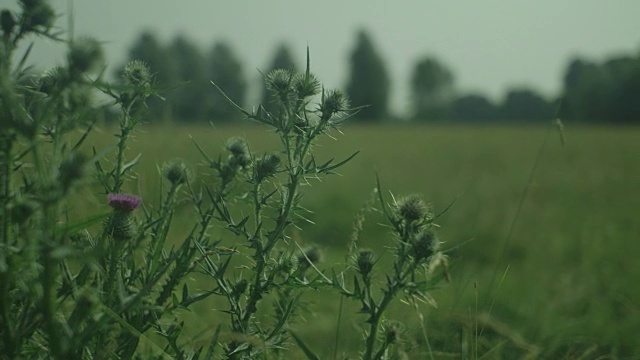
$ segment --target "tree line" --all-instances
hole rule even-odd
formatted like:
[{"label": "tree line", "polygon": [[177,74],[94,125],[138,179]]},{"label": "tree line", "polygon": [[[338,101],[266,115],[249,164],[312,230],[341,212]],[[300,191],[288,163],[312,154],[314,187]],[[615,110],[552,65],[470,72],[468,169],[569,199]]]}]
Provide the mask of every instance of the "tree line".
[{"label": "tree line", "polygon": [[[453,72],[435,56],[425,56],[415,61],[410,80],[410,121],[482,123],[487,122],[531,123],[547,121],[556,115],[568,120],[584,122],[627,123],[640,123],[640,53],[633,55],[623,55],[610,58],[600,63],[581,58],[572,59],[565,69],[562,93],[556,98],[547,98],[531,87],[509,88],[500,102],[495,102],[482,93],[465,93],[457,89]],[[248,87],[242,63],[228,42],[218,40],[207,51],[203,51],[186,37],[178,36],[167,44],[163,44],[150,32],[143,32],[130,48],[127,58],[145,61],[156,75],[156,85],[163,96],[149,102],[149,111],[152,118],[162,121],[198,122],[205,121],[225,122],[237,119],[239,115],[220,94],[212,90],[210,80],[219,85],[231,99],[242,105],[246,104]],[[356,35],[356,41],[349,57],[349,73],[344,89],[354,106],[368,105],[355,115],[356,121],[377,122],[388,121],[393,118],[389,110],[391,80],[386,66],[369,33],[362,29]],[[278,68],[298,68],[291,51],[284,43],[276,47],[271,61],[263,74]],[[269,109],[271,101],[263,87],[261,104]]]}]

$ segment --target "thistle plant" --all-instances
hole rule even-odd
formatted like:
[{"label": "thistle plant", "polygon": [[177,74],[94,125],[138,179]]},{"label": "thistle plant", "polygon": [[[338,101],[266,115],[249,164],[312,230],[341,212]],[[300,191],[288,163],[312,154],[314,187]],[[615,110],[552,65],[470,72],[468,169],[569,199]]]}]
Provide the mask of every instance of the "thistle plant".
[{"label": "thistle plant", "polygon": [[[281,151],[258,155],[251,152],[245,141],[237,138],[228,140],[226,148],[230,155],[214,160],[197,144],[208,166],[217,172],[219,180],[215,187],[205,186],[206,200],[211,203],[208,208],[203,207],[205,195],[193,191],[192,196],[199,210],[202,225],[214,218],[223,224],[233,236],[242,238],[245,246],[236,246],[227,253],[211,254],[211,250],[201,247],[203,271],[215,280],[217,286],[211,290],[227,299],[230,331],[243,336],[225,345],[224,352],[228,358],[262,358],[266,349],[281,349],[288,338],[288,325],[296,313],[299,298],[304,289],[319,286],[324,281],[321,274],[316,274],[309,279],[305,275],[318,259],[318,250],[304,251],[291,236],[291,230],[301,218],[301,186],[314,178],[330,174],[353,158],[356,153],[337,163],[332,160],[321,163],[312,155],[312,148],[318,138],[335,129],[348,117],[349,107],[346,97],[338,90],[323,91],[319,82],[310,70],[310,63],[308,53],[306,72],[299,73],[289,70],[279,69],[265,75],[265,81],[274,106],[271,112],[261,106],[254,112],[249,112],[236,105],[231,99],[226,99],[248,118],[263,124],[275,131],[280,139]],[[229,265],[232,257],[243,256],[251,269],[249,276],[237,279],[231,273]],[[273,320],[269,326],[258,315],[259,307],[268,295],[275,293]],[[249,199],[250,215],[236,217],[230,208],[239,199]],[[247,339],[258,340],[259,346]],[[240,183],[234,190],[233,183]]]},{"label": "thistle plant", "polygon": [[[352,265],[337,273],[334,269],[330,276],[318,268],[322,255],[317,247],[301,247],[293,233],[305,221],[302,203],[303,186],[333,173],[356,156],[357,152],[340,161],[317,159],[313,152],[316,141],[337,129],[355,110],[340,90],[325,90],[311,71],[308,49],[306,69],[302,72],[279,69],[264,75],[273,106],[249,112],[227,99],[241,113],[271,130],[279,138],[279,150],[254,152],[244,138],[231,138],[223,145],[223,153],[212,157],[196,142],[210,176],[197,179],[188,163],[176,158],[158,167],[166,189],[153,200],[132,193],[131,181],[149,174],[135,174],[141,155],[130,156],[128,144],[144,117],[148,97],[158,96],[153,73],[143,62],[134,61],[126,65],[119,82],[112,84],[103,79],[102,51],[98,42],[89,38],[65,41],[69,48],[65,63],[38,75],[31,75],[24,66],[30,53],[28,49],[18,64],[11,63],[20,42],[31,35],[64,42],[50,31],[55,15],[46,0],[20,0],[20,11],[0,10],[0,211],[0,353],[8,358],[101,359],[165,358],[180,359],[249,359],[284,358],[292,339],[310,359],[318,358],[291,329],[303,305],[304,290],[337,289],[340,294],[360,302],[368,324],[361,358],[384,359],[390,347],[398,343],[400,326],[386,320],[383,313],[400,294],[410,300],[430,300],[428,292],[438,279],[431,276],[436,265],[447,265],[435,232],[434,215],[422,200],[412,195],[387,205],[378,185],[379,201],[393,233],[395,257],[381,294],[375,290],[380,256],[353,243]],[[214,314],[220,324],[204,344],[195,345],[185,339],[187,325],[179,313],[210,297],[222,299],[226,308]],[[104,150],[86,144],[104,106],[93,95],[100,91],[119,115],[113,147]],[[178,201],[192,203],[195,218],[187,234],[170,235]],[[72,205],[83,202],[87,192],[95,194],[102,204],[96,214],[76,216]],[[192,274],[203,274],[212,279],[194,290],[187,280]],[[355,238],[365,216],[361,211],[356,222]],[[353,284],[346,284],[346,274],[355,270]],[[213,228],[224,229],[218,240],[213,240]]]},{"label": "thistle plant", "polygon": [[[352,286],[348,286],[345,278],[348,270],[333,276],[332,285],[345,297],[359,302],[361,306],[360,312],[366,317],[365,323],[369,329],[364,332],[362,360],[395,358],[388,353],[391,346],[399,346],[398,326],[383,316],[396,298],[402,297],[405,303],[416,305],[420,302],[430,304],[435,303],[429,293],[441,279],[447,278],[447,258],[440,250],[441,243],[436,234],[437,226],[434,222],[438,216],[434,215],[427,203],[419,195],[412,195],[398,199],[393,198],[391,205],[384,199],[379,180],[376,191],[381,209],[391,230],[393,261],[390,268],[381,268],[378,264],[380,257],[372,250],[358,247],[358,239],[364,220],[365,209],[358,214],[352,239],[352,261],[351,268],[355,271]],[[377,273],[385,275],[381,291],[377,291]],[[440,274],[433,272],[439,267],[443,267],[445,271]],[[374,204],[370,203],[365,207],[372,208]]]}]

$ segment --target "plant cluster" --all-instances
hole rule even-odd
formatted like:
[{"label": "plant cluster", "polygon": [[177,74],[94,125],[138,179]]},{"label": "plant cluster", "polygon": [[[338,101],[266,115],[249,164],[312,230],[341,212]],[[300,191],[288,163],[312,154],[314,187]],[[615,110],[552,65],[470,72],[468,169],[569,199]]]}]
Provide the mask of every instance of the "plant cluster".
[{"label": "plant cluster", "polygon": [[[410,299],[431,301],[428,292],[437,280],[430,277],[435,265],[447,263],[435,232],[434,218],[424,201],[414,196],[387,205],[378,185],[379,201],[396,239],[393,268],[380,271],[388,277],[381,294],[375,290],[376,254],[354,248],[354,264],[329,276],[317,266],[321,256],[317,248],[302,248],[290,234],[304,220],[301,187],[313,179],[332,174],[358,153],[339,161],[319,161],[313,154],[313,143],[338,127],[354,111],[340,90],[325,90],[311,72],[308,53],[306,71],[273,70],[264,79],[271,95],[270,111],[262,107],[250,113],[226,98],[243,115],[272,129],[281,141],[279,152],[254,153],[244,139],[232,138],[225,145],[225,155],[211,156],[196,143],[214,179],[196,181],[187,163],[177,159],[160,167],[167,187],[155,205],[125,191],[141,155],[129,159],[126,146],[143,117],[146,99],[155,96],[153,72],[143,63],[135,60],[126,66],[119,85],[110,85],[100,77],[102,50],[94,39],[69,40],[67,63],[35,77],[24,67],[29,50],[15,67],[11,61],[20,41],[31,33],[62,41],[50,33],[54,12],[45,0],[21,0],[19,12],[1,11],[2,42],[0,52],[0,269],[0,353],[9,358],[102,359],[116,358],[241,359],[285,358],[292,338],[308,358],[319,358],[289,327],[300,310],[302,293],[308,289],[337,289],[337,293],[360,302],[370,328],[364,335],[362,359],[394,358],[387,350],[398,343],[397,328],[384,325],[384,311],[401,294]],[[213,295],[225,302],[220,324],[204,345],[188,342],[184,335],[187,326],[179,312]],[[119,111],[119,124],[113,149],[87,151],[87,140],[96,124],[98,104],[93,95],[97,90],[108,96]],[[110,210],[81,219],[68,215],[73,205],[87,190],[102,194]],[[178,200],[192,202],[196,218],[189,232],[176,239],[169,237]],[[196,273],[212,279],[195,291],[185,280]],[[225,229],[221,239],[212,239],[212,226]],[[357,274],[349,285],[345,280],[354,269]],[[363,212],[355,227],[362,227]],[[272,308],[263,306],[271,300]]]}]

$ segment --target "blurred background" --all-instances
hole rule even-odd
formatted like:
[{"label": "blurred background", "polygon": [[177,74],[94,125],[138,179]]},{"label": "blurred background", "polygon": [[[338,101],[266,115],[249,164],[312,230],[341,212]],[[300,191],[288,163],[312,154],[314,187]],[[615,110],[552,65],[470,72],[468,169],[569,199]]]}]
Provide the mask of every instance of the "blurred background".
[{"label": "blurred background", "polygon": [[[561,96],[565,99],[560,115],[566,120],[617,122],[637,122],[640,79],[638,60],[640,53],[640,26],[636,14],[640,12],[640,3],[634,1],[598,2],[542,0],[534,3],[519,1],[497,0],[461,4],[441,1],[327,1],[315,2],[291,0],[218,2],[202,0],[190,1],[188,5],[170,0],[112,1],[83,0],[79,1],[52,1],[61,15],[58,27],[75,37],[92,36],[103,42],[110,76],[115,76],[126,61],[136,59],[145,60],[156,73],[168,101],[152,104],[154,119],[174,122],[227,121],[235,115],[212,90],[208,80],[214,80],[240,104],[254,106],[264,99],[261,74],[277,67],[304,68],[306,46],[310,47],[313,70],[328,88],[342,88],[349,94],[354,105],[373,105],[359,114],[359,119],[371,121],[410,120],[445,121],[538,121],[550,119]],[[63,61],[63,50],[47,41],[35,48],[33,59],[46,67]]]},{"label": "blurred background", "polygon": [[[344,263],[355,214],[370,197],[378,171],[384,188],[397,196],[419,192],[432,203],[436,214],[456,202],[439,220],[440,235],[451,261],[452,282],[433,292],[438,308],[423,306],[424,322],[401,303],[391,313],[402,322],[409,358],[465,358],[464,350],[477,345],[485,358],[640,359],[640,293],[639,280],[640,187],[640,3],[636,1],[541,0],[534,2],[503,0],[473,1],[317,1],[283,0],[261,1],[82,0],[51,2],[61,15],[57,25],[65,38],[91,36],[103,42],[107,64],[105,77],[117,82],[125,62],[142,59],[151,67],[164,100],[150,99],[148,116],[130,149],[131,157],[142,152],[138,175],[128,191],[141,194],[149,207],[162,187],[157,165],[176,157],[185,158],[200,177],[202,160],[190,137],[212,155],[221,154],[226,137],[243,134],[258,153],[279,148],[276,137],[243,121],[209,84],[212,79],[236,102],[248,108],[270,103],[264,92],[263,75],[275,68],[304,69],[307,45],[311,55],[311,69],[328,89],[338,88],[347,93],[353,106],[371,105],[358,113],[334,139],[325,139],[314,149],[318,159],[344,158],[361,149],[361,153],[336,176],[311,182],[303,201],[315,225],[300,224],[299,241],[324,249],[324,269]],[[346,303],[342,324],[336,326],[339,296],[311,294],[299,331],[314,349],[328,359],[337,327],[343,329],[334,346],[352,357],[362,319],[357,314],[357,304]],[[391,259],[387,246],[392,240],[378,213],[370,213],[359,244]],[[32,60],[41,70],[65,62],[65,49],[46,40],[36,40]],[[220,316],[209,303],[192,321],[208,332]],[[176,234],[186,233],[190,227],[189,207],[176,217]],[[113,143],[112,131],[106,125],[93,140],[99,148]],[[89,212],[106,206],[102,197],[88,194],[82,203]],[[551,124],[558,117],[565,124],[563,139]],[[116,119],[105,103],[105,120]],[[421,326],[427,325],[430,347]],[[220,238],[230,234],[219,229]]]}]

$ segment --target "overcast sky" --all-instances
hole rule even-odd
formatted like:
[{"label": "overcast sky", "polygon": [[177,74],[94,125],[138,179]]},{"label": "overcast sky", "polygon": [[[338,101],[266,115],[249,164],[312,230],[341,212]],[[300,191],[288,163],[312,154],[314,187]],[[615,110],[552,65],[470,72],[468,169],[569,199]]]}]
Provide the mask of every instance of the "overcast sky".
[{"label": "overcast sky", "polygon": [[[110,65],[115,66],[123,61],[127,50],[142,30],[154,31],[162,41],[168,41],[180,33],[194,40],[204,49],[209,49],[216,40],[228,40],[242,61],[246,75],[257,83],[259,75],[257,69],[267,68],[277,43],[286,42],[295,53],[299,64],[303,63],[306,45],[310,45],[313,70],[328,87],[343,87],[346,81],[349,53],[354,45],[356,31],[361,28],[368,30],[391,75],[394,109],[403,109],[408,103],[408,81],[415,62],[422,56],[434,55],[450,68],[456,76],[456,88],[462,92],[481,91],[498,101],[509,86],[528,85],[551,97],[560,92],[562,75],[568,60],[577,55],[599,61],[611,55],[640,52],[640,0],[439,0],[400,0],[394,1],[372,0],[227,0],[75,0],[75,36],[90,35],[104,42]],[[61,54],[51,46],[39,44],[36,58],[51,64],[61,61]],[[62,14],[66,12],[68,0],[53,0],[54,7]],[[61,18],[57,25],[66,30],[67,18]]]}]

